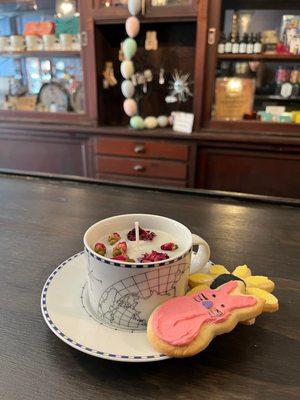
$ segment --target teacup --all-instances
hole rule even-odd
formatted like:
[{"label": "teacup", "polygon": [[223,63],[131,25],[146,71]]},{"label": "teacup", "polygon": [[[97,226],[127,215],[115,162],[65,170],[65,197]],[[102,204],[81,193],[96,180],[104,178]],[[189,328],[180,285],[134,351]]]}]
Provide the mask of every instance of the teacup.
[{"label": "teacup", "polygon": [[21,51],[25,49],[25,44],[24,37],[19,35],[11,35],[9,39],[10,50],[13,51]]},{"label": "teacup", "polygon": [[42,41],[40,37],[36,35],[27,35],[25,38],[26,47],[28,51],[42,50]]},{"label": "teacup", "polygon": [[[210,248],[206,241],[196,235],[192,234],[188,228],[176,221],[162,216],[143,214],[127,214],[104,219],[91,226],[84,235],[84,243],[88,274],[88,292],[90,305],[95,317],[104,324],[118,329],[133,330],[145,330],[148,319],[153,310],[169,298],[186,294],[188,284],[188,277],[191,271],[191,258],[193,246],[198,245],[198,249],[192,264],[199,271],[204,271],[210,255]],[[134,225],[135,221],[139,221],[141,227],[154,231],[168,232],[179,246],[175,256],[169,255],[170,259],[147,263],[117,261],[98,254],[92,249],[101,236],[116,232],[130,230]]]},{"label": "teacup", "polygon": [[9,37],[7,36],[0,36],[0,51],[3,52],[8,50],[9,44]]},{"label": "teacup", "polygon": [[56,50],[58,41],[57,40],[56,36],[52,34],[45,34],[47,35],[43,35],[42,40],[43,38],[43,42],[44,50],[48,51],[51,50]]}]

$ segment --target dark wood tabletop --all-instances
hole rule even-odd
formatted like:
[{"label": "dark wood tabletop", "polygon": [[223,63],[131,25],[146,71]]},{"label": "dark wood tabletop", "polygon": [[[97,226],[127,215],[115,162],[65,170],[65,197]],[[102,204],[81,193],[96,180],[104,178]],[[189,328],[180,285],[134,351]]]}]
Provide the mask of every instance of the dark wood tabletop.
[{"label": "dark wood tabletop", "polygon": [[[282,202],[271,199],[235,197],[189,191],[155,190],[125,186],[20,176],[0,175],[0,400],[67,400],[114,399],[131,400],[166,399],[179,400],[268,399],[277,400],[299,399],[300,356],[299,335],[299,303],[300,209],[295,202]],[[86,228],[97,221],[112,215],[135,212],[160,214],[178,220],[206,239],[211,246],[212,260],[232,268],[247,263],[255,274],[267,275],[276,282],[275,293],[281,303],[278,313],[261,315],[253,326],[238,325],[231,333],[217,337],[206,350],[193,358],[168,360],[154,363],[134,364],[114,362],[95,358],[75,350],[58,339],[45,325],[40,309],[40,294],[45,281],[58,264],[83,248],[82,237]]]}]

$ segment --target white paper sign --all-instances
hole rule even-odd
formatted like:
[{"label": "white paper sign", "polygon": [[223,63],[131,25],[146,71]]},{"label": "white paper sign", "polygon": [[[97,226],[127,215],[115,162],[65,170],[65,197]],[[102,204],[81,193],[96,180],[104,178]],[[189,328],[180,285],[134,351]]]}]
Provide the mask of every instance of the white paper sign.
[{"label": "white paper sign", "polygon": [[190,113],[180,112],[172,112],[171,116],[172,115],[174,119],[173,126],[173,130],[179,132],[186,133],[190,134],[192,132],[194,120],[194,114]]}]

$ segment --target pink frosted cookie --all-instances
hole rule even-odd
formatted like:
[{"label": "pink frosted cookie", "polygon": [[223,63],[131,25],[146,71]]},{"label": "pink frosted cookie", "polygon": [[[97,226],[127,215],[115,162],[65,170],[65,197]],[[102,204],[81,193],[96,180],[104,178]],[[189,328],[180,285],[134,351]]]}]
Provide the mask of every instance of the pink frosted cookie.
[{"label": "pink frosted cookie", "polygon": [[264,300],[255,296],[245,295],[245,286],[242,282],[236,281],[231,281],[215,289],[199,289],[199,292],[190,295],[172,298],[157,308],[152,314],[148,322],[147,332],[149,340],[155,349],[161,353],[175,357],[185,357],[194,355],[206,348],[214,337],[221,334],[229,332],[234,329],[238,322],[253,319],[263,312]]}]

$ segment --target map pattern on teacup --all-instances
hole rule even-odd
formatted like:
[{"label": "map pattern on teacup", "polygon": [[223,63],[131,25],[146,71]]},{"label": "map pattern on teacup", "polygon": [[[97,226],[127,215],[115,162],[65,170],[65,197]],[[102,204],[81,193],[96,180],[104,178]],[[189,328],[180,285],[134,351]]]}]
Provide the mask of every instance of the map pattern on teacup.
[{"label": "map pattern on teacup", "polygon": [[[100,319],[108,324],[129,329],[143,329],[147,326],[147,322],[140,309],[144,301],[145,303],[154,301],[153,296],[157,296],[157,306],[171,297],[176,296],[176,284],[189,272],[189,263],[181,263],[160,268],[125,278],[108,287],[102,295],[99,301],[97,313]],[[157,307],[154,303],[153,308]]]}]

